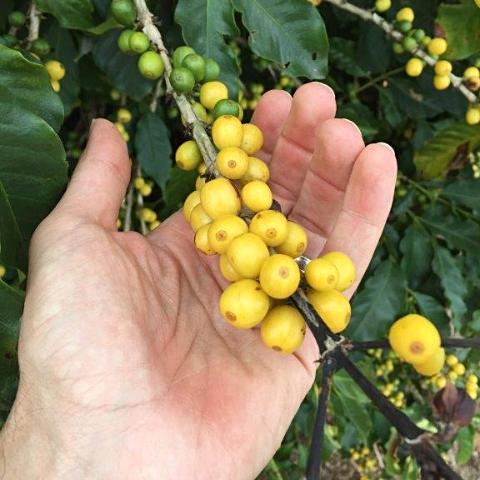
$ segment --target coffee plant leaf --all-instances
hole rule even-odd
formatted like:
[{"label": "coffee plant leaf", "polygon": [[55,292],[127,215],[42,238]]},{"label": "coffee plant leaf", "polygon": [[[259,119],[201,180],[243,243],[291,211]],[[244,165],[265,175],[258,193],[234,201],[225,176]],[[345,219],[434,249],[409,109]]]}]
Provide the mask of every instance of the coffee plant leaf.
[{"label": "coffee plant leaf", "polygon": [[26,250],[20,230],[6,192],[1,181],[0,183],[0,263],[3,265],[16,265],[26,268]]},{"label": "coffee plant leaf", "polygon": [[442,333],[448,335],[449,331],[448,320],[445,309],[439,301],[435,298],[433,296],[416,291],[412,291],[412,294],[418,307],[420,314],[430,319],[441,332]]},{"label": "coffee plant leaf", "polygon": [[443,190],[444,195],[456,203],[478,211],[480,210],[480,189],[478,184],[478,180],[472,179],[459,179],[454,182],[449,183]]},{"label": "coffee plant leaf", "polygon": [[471,459],[474,452],[475,429],[471,426],[466,426],[461,428],[458,432],[456,439],[458,443],[458,450],[456,454],[456,460],[459,465],[465,465]]},{"label": "coffee plant leaf", "polygon": [[36,4],[41,11],[52,14],[58,21],[62,27],[74,29],[85,30],[93,27],[94,23],[92,15],[94,9],[90,0],[36,0]]},{"label": "coffee plant leaf", "polygon": [[175,166],[170,169],[168,182],[166,184],[164,191],[164,200],[165,204],[161,213],[161,218],[165,218],[180,208],[181,208],[184,201],[188,194],[195,189],[195,180],[198,174],[197,170],[191,171],[185,171]]}]

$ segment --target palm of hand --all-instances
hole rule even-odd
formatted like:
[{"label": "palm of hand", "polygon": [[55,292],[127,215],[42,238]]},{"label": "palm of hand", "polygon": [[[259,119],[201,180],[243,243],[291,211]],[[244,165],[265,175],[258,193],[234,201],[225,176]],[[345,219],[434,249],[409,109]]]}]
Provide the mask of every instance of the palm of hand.
[{"label": "palm of hand", "polygon": [[[116,177],[108,192],[88,201],[89,195],[98,187],[92,179],[93,163],[100,161],[101,149],[94,161],[90,144],[69,190],[55,211],[38,232],[32,247],[32,264],[20,346],[22,380],[17,404],[30,404],[30,399],[48,399],[49,404],[36,403],[36,409],[52,419],[52,437],[70,442],[68,465],[87,470],[95,468],[97,478],[254,478],[275,451],[300,402],[313,381],[317,350],[310,334],[298,354],[286,357],[263,347],[257,331],[235,331],[220,318],[217,305],[223,282],[213,259],[198,253],[193,246],[191,231],[181,214],[174,215],[147,238],[134,233],[116,233],[112,227],[126,183],[121,177],[128,167],[123,146],[106,123],[100,123],[91,135],[110,137],[111,156],[123,158],[104,161],[105,173]],[[324,246],[342,249],[354,257],[361,274],[367,266],[389,209],[394,181],[394,156],[382,146],[364,149],[360,134],[344,120],[333,120],[334,102],[329,91],[315,83],[298,90],[291,107],[291,99],[278,92],[266,96],[259,106],[255,120],[265,132],[264,158],[271,163],[273,189],[285,210],[311,230],[310,253],[316,256]],[[370,163],[370,173],[378,171],[369,182],[361,169],[355,176],[354,164],[362,163],[362,154]],[[323,131],[304,141],[298,133],[323,121]],[[82,206],[80,199],[97,209],[93,218],[75,214]],[[340,238],[354,234],[362,244],[362,251],[353,245],[341,245]],[[340,132],[350,139],[343,147],[324,138]],[[337,162],[336,181],[328,179],[329,162]],[[307,100],[312,110],[312,94],[316,94],[316,114],[305,114]],[[323,213],[322,218],[311,209],[313,201]],[[288,183],[285,170],[288,156],[291,163]],[[380,159],[385,176],[380,182]]]}]

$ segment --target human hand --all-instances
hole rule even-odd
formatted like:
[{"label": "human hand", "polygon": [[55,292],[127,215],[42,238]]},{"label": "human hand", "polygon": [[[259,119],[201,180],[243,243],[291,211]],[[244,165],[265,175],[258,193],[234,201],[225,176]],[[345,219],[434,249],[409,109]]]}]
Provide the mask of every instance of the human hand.
[{"label": "human hand", "polygon": [[[300,350],[288,357],[268,349],[260,342],[258,330],[238,331],[223,321],[218,311],[218,299],[225,282],[220,276],[216,259],[200,254],[193,245],[193,233],[180,212],[171,217],[149,235],[116,232],[115,222],[131,171],[126,147],[113,126],[102,119],[94,122],[89,143],[61,202],[38,229],[32,242],[30,272],[19,347],[21,379],[15,404],[0,439],[6,479],[54,478],[87,479],[254,479],[273,455],[314,378],[318,349],[310,332]],[[354,261],[361,279],[379,239],[391,205],[396,173],[395,153],[382,143],[365,147],[358,128],[349,121],[335,118],[335,98],[329,88],[315,82],[300,87],[293,98],[281,90],[265,93],[252,120],[263,130],[266,144],[258,156],[270,163],[271,187],[285,214],[309,230],[309,257],[316,257],[325,249],[345,251]]]}]

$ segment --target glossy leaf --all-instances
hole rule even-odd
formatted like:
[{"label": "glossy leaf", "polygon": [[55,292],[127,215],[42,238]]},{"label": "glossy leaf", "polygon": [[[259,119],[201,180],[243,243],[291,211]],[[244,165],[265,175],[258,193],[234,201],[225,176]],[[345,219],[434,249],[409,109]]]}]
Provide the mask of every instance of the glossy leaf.
[{"label": "glossy leaf", "polygon": [[191,171],[186,171],[182,170],[176,166],[172,167],[169,175],[169,179],[164,190],[164,198],[165,204],[161,214],[162,219],[171,214],[182,207],[184,201],[188,194],[195,189],[195,180],[198,174],[197,170]]},{"label": "glossy leaf", "polygon": [[92,15],[94,9],[90,0],[36,0],[39,9],[44,12],[52,14],[58,21],[62,27],[76,29],[87,29],[94,26]]},{"label": "glossy leaf", "polygon": [[438,300],[431,296],[426,294],[414,291],[412,293],[419,309],[419,313],[424,316],[431,320],[441,332],[448,334],[448,318],[446,314],[445,309]]},{"label": "glossy leaf", "polygon": [[457,179],[454,181],[447,185],[443,191],[445,196],[459,204],[475,210],[480,210],[480,179],[473,179],[465,180]]},{"label": "glossy leaf", "polygon": [[403,254],[401,264],[402,268],[405,272],[408,281],[414,288],[418,286],[430,269],[433,250],[431,238],[425,230],[414,224],[406,229],[405,234],[400,243],[400,249]]}]

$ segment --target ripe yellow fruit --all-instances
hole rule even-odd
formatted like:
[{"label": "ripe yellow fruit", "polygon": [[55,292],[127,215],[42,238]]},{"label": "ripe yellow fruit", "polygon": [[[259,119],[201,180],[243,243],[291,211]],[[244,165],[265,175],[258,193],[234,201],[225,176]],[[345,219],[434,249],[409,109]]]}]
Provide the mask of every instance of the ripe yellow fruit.
[{"label": "ripe yellow fruit", "polygon": [[462,376],[464,375],[466,370],[465,366],[461,363],[457,363],[453,368],[453,370],[458,376]]},{"label": "ripe yellow fruit", "polygon": [[197,144],[194,140],[188,140],[180,145],[176,151],[175,155],[175,159],[178,166],[180,168],[187,171],[194,170],[202,161],[202,156],[199,148]]},{"label": "ripe yellow fruit", "polygon": [[205,175],[207,171],[207,167],[205,163],[203,161],[198,167],[198,169],[197,169],[200,175]]},{"label": "ripe yellow fruit", "polygon": [[155,221],[150,223],[149,226],[149,230],[152,231],[161,225],[161,222],[159,220],[155,220]]},{"label": "ripe yellow fruit", "polygon": [[435,384],[439,389],[444,388],[447,382],[447,380],[445,376],[444,375],[440,375],[435,381]]},{"label": "ripe yellow fruit", "polygon": [[338,271],[334,264],[322,258],[318,258],[309,262],[305,268],[305,278],[310,287],[319,291],[325,291],[335,288],[338,280]]},{"label": "ripe yellow fruit", "polygon": [[435,74],[438,75],[442,76],[444,75],[448,75],[452,73],[452,65],[449,61],[445,60],[441,60],[437,61],[434,67]]},{"label": "ripe yellow fruit", "polygon": [[478,382],[478,377],[474,374],[472,374],[467,377],[467,383],[477,384]]},{"label": "ripe yellow fruit", "polygon": [[190,224],[192,228],[195,232],[201,227],[210,223],[212,220],[208,215],[203,208],[201,204],[197,204],[191,211],[190,216]]},{"label": "ripe yellow fruit", "polygon": [[298,349],[303,342],[306,330],[306,325],[302,316],[295,307],[287,305],[281,305],[273,308],[269,311],[262,323],[260,332],[263,343],[274,350],[287,354],[292,353]]},{"label": "ripe yellow fruit", "polygon": [[414,21],[414,11],[409,7],[404,7],[399,10],[396,15],[396,20],[400,22],[401,21],[407,21],[411,23]]},{"label": "ripe yellow fruit", "polygon": [[458,378],[458,376],[456,372],[452,370],[453,371],[448,372],[447,377],[453,382],[455,382]]},{"label": "ripe yellow fruit", "polygon": [[227,258],[234,269],[244,278],[257,278],[264,262],[269,258],[269,252],[267,247],[261,238],[254,234],[250,233],[246,233],[234,239],[227,248]]},{"label": "ripe yellow fruit", "polygon": [[198,205],[200,204],[200,193],[196,190],[192,192],[191,192],[186,199],[183,206],[183,213],[187,221],[190,221],[190,217],[193,209]]},{"label": "ripe yellow fruit", "polygon": [[243,134],[242,124],[237,117],[230,115],[224,115],[215,120],[212,126],[212,138],[215,145],[220,150],[227,147],[240,147],[242,142]]},{"label": "ripe yellow fruit", "polygon": [[140,194],[144,197],[148,197],[152,192],[152,186],[149,184],[145,184],[140,190]]},{"label": "ripe yellow fruit", "polygon": [[412,77],[416,77],[420,76],[423,70],[423,62],[418,58],[411,58],[406,64],[405,70],[406,70],[407,75],[411,76]]},{"label": "ripe yellow fruit", "polygon": [[356,278],[356,271],[355,266],[350,258],[345,254],[341,252],[329,252],[321,257],[321,258],[330,262],[337,268],[338,274],[338,279],[336,287],[337,290],[344,291],[352,286]]},{"label": "ripe yellow fruit", "polygon": [[6,268],[2,265],[0,265],[0,278],[3,278],[5,276],[6,272]]},{"label": "ripe yellow fruit", "polygon": [[445,352],[443,348],[438,348],[432,355],[425,360],[427,361],[417,364],[412,365],[416,371],[422,375],[426,376],[430,376],[437,375],[442,369],[444,365],[445,361]]},{"label": "ripe yellow fruit", "polygon": [[224,178],[217,178],[206,183],[200,191],[201,202],[204,209],[210,217],[214,219],[226,214],[237,215],[240,211],[241,207],[241,203],[239,195],[235,188],[230,181]]},{"label": "ripe yellow fruit", "polygon": [[476,400],[478,395],[478,388],[472,387],[474,386],[467,385],[466,387],[466,391],[469,396],[474,400]]},{"label": "ripe yellow fruit", "polygon": [[427,48],[429,53],[432,55],[441,55],[446,52],[448,46],[446,40],[443,38],[433,38],[428,44]]},{"label": "ripe yellow fruit", "polygon": [[130,111],[128,109],[124,108],[120,108],[117,112],[116,117],[117,117],[117,121],[123,124],[125,124],[129,123],[132,119],[132,115]]},{"label": "ripe yellow fruit", "polygon": [[264,262],[260,272],[260,283],[264,291],[271,297],[277,299],[284,299],[290,297],[298,288],[300,281],[300,270],[296,262],[289,256],[281,254],[274,254]]},{"label": "ripe yellow fruit", "polygon": [[200,175],[199,175],[196,180],[195,185],[196,190],[199,191],[201,190],[206,183],[206,178]]},{"label": "ripe yellow fruit", "polygon": [[205,224],[197,230],[194,237],[194,241],[196,248],[207,255],[214,255],[216,252],[212,247],[209,242],[208,233],[210,228],[210,224]]},{"label": "ripe yellow fruit", "polygon": [[200,90],[200,102],[206,109],[212,110],[217,102],[223,99],[228,99],[228,90],[227,86],[223,83],[219,81],[211,81],[203,84]]},{"label": "ripe yellow fruit", "polygon": [[458,363],[459,362],[458,358],[454,355],[451,354],[447,356],[446,361],[447,365],[451,367],[452,367]]},{"label": "ripe yellow fruit", "polygon": [[333,333],[339,333],[346,329],[349,323],[351,315],[351,307],[349,301],[341,293],[336,290],[330,290],[321,292],[314,290],[310,290],[307,294],[308,299],[322,320]]},{"label": "ripe yellow fruit", "polygon": [[148,208],[142,208],[139,213],[141,215],[139,215],[142,220],[146,222],[153,222],[157,220],[157,215],[152,209]]},{"label": "ripe yellow fruit", "polygon": [[273,210],[266,210],[257,213],[252,219],[249,227],[250,232],[254,233],[263,239],[264,242],[269,246],[274,247],[280,245],[286,240],[288,233],[288,223],[286,217],[280,212]]},{"label": "ripe yellow fruit", "polygon": [[145,184],[145,181],[143,177],[139,176],[134,178],[133,184],[136,190],[141,190]]},{"label": "ripe yellow fruit", "polygon": [[246,207],[255,212],[259,212],[264,210],[268,210],[271,206],[273,201],[273,196],[271,190],[267,184],[259,180],[255,180],[244,185],[241,191],[241,198]]},{"label": "ripe yellow fruit", "polygon": [[480,121],[480,108],[470,107],[469,107],[466,113],[465,119],[467,124],[472,125],[477,125]]},{"label": "ripe yellow fruit", "polygon": [[480,76],[480,69],[474,66],[470,66],[472,67],[469,67],[464,71],[463,78],[466,80],[479,78]]},{"label": "ripe yellow fruit", "polygon": [[241,144],[241,148],[249,155],[253,154],[262,148],[263,144],[263,133],[255,124],[247,123],[242,125],[243,132],[243,136]]},{"label": "ripe yellow fruit", "polygon": [[51,79],[50,82],[52,88],[56,93],[60,92],[61,88],[60,82],[57,80],[55,80]]},{"label": "ripe yellow fruit", "polygon": [[256,180],[262,181],[267,183],[270,177],[269,169],[266,163],[259,159],[255,157],[249,157],[248,160],[249,161],[247,170],[243,177],[241,178],[241,182],[245,183]]},{"label": "ripe yellow fruit", "polygon": [[435,75],[433,81],[434,88],[438,90],[444,90],[448,88],[450,86],[451,82],[450,77],[445,75],[446,76],[443,76]]},{"label": "ripe yellow fruit", "polygon": [[391,7],[391,0],[376,0],[375,4],[375,8],[377,12],[382,13],[390,9]]},{"label": "ripe yellow fruit", "polygon": [[389,334],[389,341],[392,348],[401,358],[407,362],[414,364],[422,364],[440,348],[441,342],[440,335],[434,324],[424,317],[416,314],[410,314],[401,318],[394,323],[390,329]]},{"label": "ripe yellow fruit", "polygon": [[220,174],[229,179],[239,179],[246,173],[248,166],[248,155],[241,149],[237,147],[225,147],[217,154],[216,161],[216,165]]},{"label": "ripe yellow fruit", "polygon": [[60,62],[56,60],[50,60],[45,63],[45,67],[52,81],[59,81],[63,79],[66,73],[64,65]]},{"label": "ripe yellow fruit", "polygon": [[229,261],[226,254],[221,254],[219,258],[219,267],[222,274],[225,279],[231,282],[235,282],[243,278],[238,274]]},{"label": "ripe yellow fruit", "polygon": [[294,258],[298,257],[304,253],[307,247],[308,242],[306,233],[304,229],[298,224],[292,221],[288,221],[287,228],[287,237],[285,241],[281,244],[276,247],[276,251],[283,254],[288,255]]},{"label": "ripe yellow fruit", "polygon": [[245,221],[238,216],[227,214],[228,215],[223,215],[217,218],[211,223],[208,235],[209,242],[213,250],[218,253],[225,253],[229,245],[233,239],[247,232],[248,232],[248,227]]},{"label": "ripe yellow fruit", "polygon": [[220,310],[224,319],[234,326],[241,329],[246,329],[254,327],[262,321],[268,312],[270,303],[268,296],[262,289],[259,283],[254,280],[248,279],[242,279],[230,285],[225,289],[220,298]]}]

